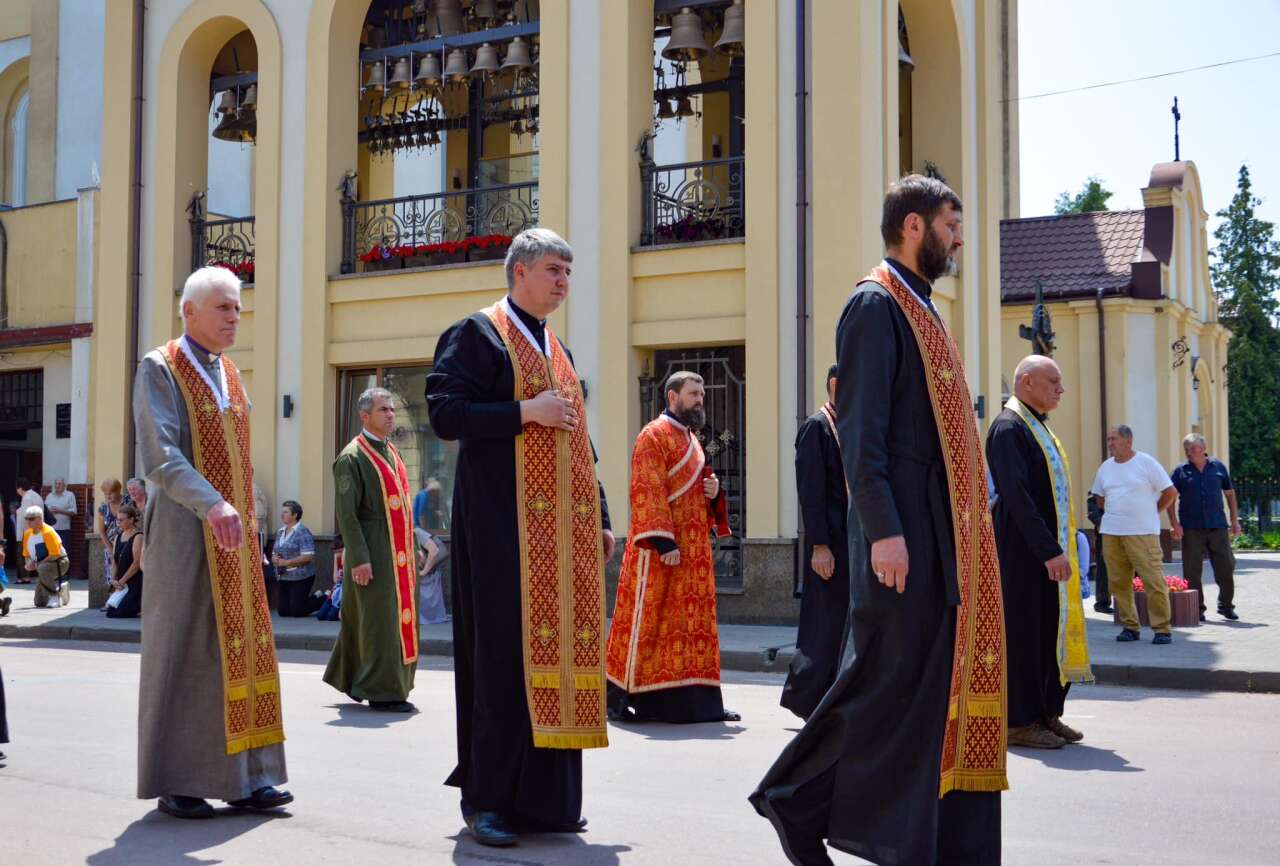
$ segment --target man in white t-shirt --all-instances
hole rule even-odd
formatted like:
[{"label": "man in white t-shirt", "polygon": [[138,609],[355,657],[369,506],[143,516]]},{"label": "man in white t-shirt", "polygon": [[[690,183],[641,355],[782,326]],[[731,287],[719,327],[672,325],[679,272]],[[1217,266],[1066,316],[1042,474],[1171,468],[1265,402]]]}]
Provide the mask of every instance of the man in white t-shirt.
[{"label": "man in white t-shirt", "polygon": [[20,513],[25,512],[26,509],[33,506],[39,506],[42,510],[44,507],[44,501],[39,492],[39,485],[31,482],[24,478],[19,478],[16,485],[16,492],[21,501],[20,506]]},{"label": "man in white t-shirt", "polygon": [[75,495],[66,489],[66,481],[62,478],[55,478],[53,486],[53,490],[45,500],[44,504],[54,516],[54,527],[65,545],[70,542],[71,522],[72,518],[77,512],[77,507]]},{"label": "man in white t-shirt", "polygon": [[1111,591],[1123,625],[1117,640],[1121,642],[1137,641],[1140,636],[1140,626],[1135,605],[1132,578],[1136,572],[1143,582],[1155,644],[1171,644],[1169,591],[1163,576],[1162,554],[1159,541],[1160,513],[1176,499],[1177,493],[1168,474],[1154,458],[1133,448],[1133,432],[1124,424],[1111,428],[1106,436],[1110,456],[1098,469],[1090,489],[1104,510],[1101,526],[1102,556],[1106,563]]}]

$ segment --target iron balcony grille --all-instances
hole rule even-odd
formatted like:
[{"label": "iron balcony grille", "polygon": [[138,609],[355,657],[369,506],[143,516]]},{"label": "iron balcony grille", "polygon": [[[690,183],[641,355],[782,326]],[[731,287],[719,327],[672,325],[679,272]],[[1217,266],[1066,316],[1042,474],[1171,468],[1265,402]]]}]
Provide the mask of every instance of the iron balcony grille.
[{"label": "iron balcony grille", "polygon": [[222,266],[232,271],[245,283],[253,283],[255,266],[255,217],[251,216],[239,218],[208,220],[196,209],[190,220],[192,240],[192,258],[191,265],[193,271],[206,266]]},{"label": "iron balcony grille", "polygon": [[345,196],[342,200],[343,226],[343,250],[341,273],[355,273],[357,259],[377,248],[384,250],[425,246],[487,236],[512,237],[524,230],[539,225],[539,189],[536,181],[367,201],[357,201]]},{"label": "iron balcony grille", "polygon": [[744,200],[744,156],[658,166],[644,157],[641,162],[642,198],[643,213],[641,245],[646,246],[745,237]]}]

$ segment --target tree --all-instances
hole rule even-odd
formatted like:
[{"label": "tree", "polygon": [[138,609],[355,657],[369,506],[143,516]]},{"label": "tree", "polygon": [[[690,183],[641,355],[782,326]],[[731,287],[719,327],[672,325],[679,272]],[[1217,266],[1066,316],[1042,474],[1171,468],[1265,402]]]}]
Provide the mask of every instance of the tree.
[{"label": "tree", "polygon": [[1080,192],[1073,197],[1067,192],[1061,193],[1055,203],[1055,214],[1062,215],[1101,211],[1108,211],[1106,202],[1114,194],[1102,187],[1100,179],[1095,176],[1090,176],[1085,182]]},{"label": "tree", "polygon": [[1257,478],[1280,476],[1280,331],[1275,320],[1280,310],[1280,245],[1275,238],[1273,224],[1255,217],[1255,208],[1262,201],[1253,194],[1247,165],[1240,167],[1238,189],[1229,206],[1216,214],[1222,221],[1215,232],[1216,247],[1212,254],[1211,272],[1219,305],[1219,320],[1234,333],[1228,348],[1229,421],[1233,472],[1241,476]]}]

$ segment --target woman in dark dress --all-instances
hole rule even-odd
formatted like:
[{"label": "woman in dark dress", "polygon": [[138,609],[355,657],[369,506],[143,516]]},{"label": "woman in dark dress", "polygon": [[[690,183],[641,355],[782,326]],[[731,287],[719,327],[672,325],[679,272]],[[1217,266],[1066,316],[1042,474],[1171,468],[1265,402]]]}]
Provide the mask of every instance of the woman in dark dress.
[{"label": "woman in dark dress", "polygon": [[114,590],[127,589],[127,593],[117,606],[107,608],[106,613],[109,618],[132,618],[140,616],[143,589],[142,554],[144,543],[139,526],[140,521],[137,509],[130,504],[119,506],[116,513],[119,536],[115,546],[113,579],[109,586]]}]

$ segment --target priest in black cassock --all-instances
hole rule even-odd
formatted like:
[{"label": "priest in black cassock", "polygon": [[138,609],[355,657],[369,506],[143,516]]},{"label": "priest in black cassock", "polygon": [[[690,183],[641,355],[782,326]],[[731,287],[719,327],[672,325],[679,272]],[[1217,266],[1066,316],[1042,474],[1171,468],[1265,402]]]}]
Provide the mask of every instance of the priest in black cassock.
[{"label": "priest in black cassock", "polygon": [[1065,451],[1048,425],[1048,413],[1057,407],[1064,391],[1061,370],[1051,357],[1030,354],[1017,365],[1014,374],[1014,394],[992,423],[986,442],[986,454],[998,495],[993,516],[999,552],[1008,645],[1008,745],[1052,750],[1084,739],[1081,733],[1061,721],[1070,682],[1091,682],[1084,627],[1073,500]]},{"label": "priest in black cassock", "polygon": [[849,602],[847,527],[848,494],[836,431],[835,393],[837,382],[837,365],[830,366],[827,376],[827,402],[800,426],[795,443],[797,491],[804,531],[806,568],[803,577],[801,610],[796,649],[782,694],[781,705],[802,718],[808,718],[835,679],[844,634]]},{"label": "priest in black cassock", "polygon": [[[837,325],[836,427],[851,500],[848,531],[851,596],[850,630],[837,680],[750,798],[758,812],[772,821],[789,862],[806,865],[832,863],[824,844],[879,864],[983,866],[1000,862],[1000,794],[1006,787],[1003,707],[1003,632],[998,571],[989,520],[981,448],[960,356],[931,301],[932,283],[946,272],[961,243],[961,201],[944,183],[911,174],[892,184],[885,198],[881,230],[889,255],[856,286]],[[965,688],[953,688],[953,663]]]},{"label": "priest in black cassock", "polygon": [[505,263],[509,294],[493,306],[454,324],[440,337],[426,391],[431,426],[441,438],[460,441],[452,507],[452,587],[459,763],[445,784],[461,788],[463,816],[478,843],[497,846],[514,845],[520,832],[581,832],[582,749],[607,746],[604,687],[604,564],[615,547],[603,491],[596,478],[594,454],[587,432],[582,390],[568,352],[546,325],[546,318],[568,297],[572,250],[556,233],[538,227],[514,238]]}]

